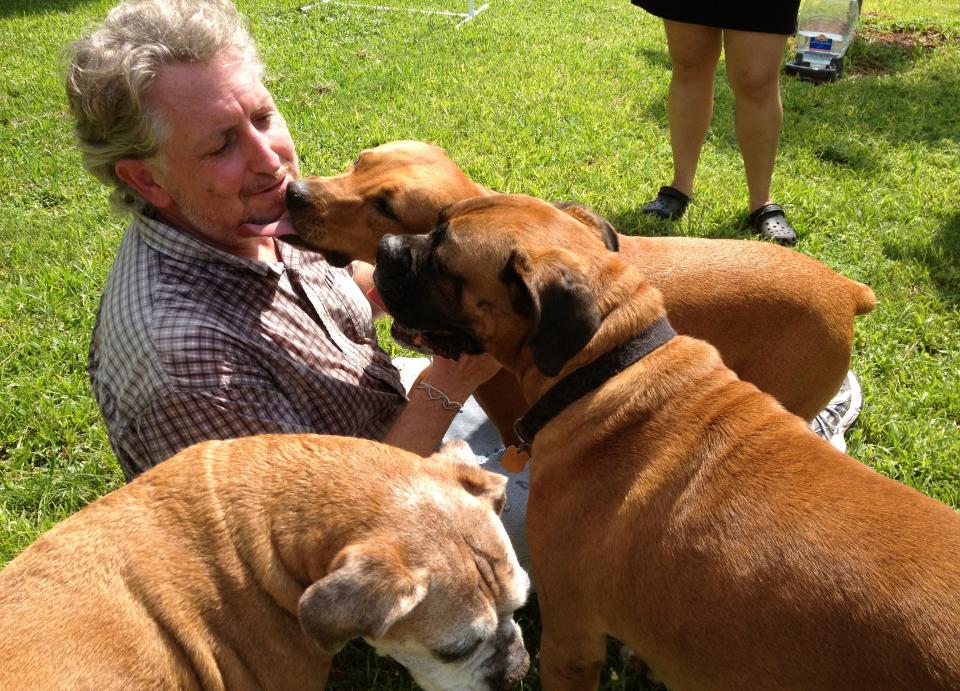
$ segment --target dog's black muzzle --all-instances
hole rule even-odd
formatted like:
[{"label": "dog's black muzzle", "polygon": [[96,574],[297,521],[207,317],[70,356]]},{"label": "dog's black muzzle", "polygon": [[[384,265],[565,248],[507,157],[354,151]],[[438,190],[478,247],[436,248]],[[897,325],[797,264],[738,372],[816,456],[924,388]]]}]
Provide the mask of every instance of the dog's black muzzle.
[{"label": "dog's black muzzle", "polygon": [[421,285],[425,258],[429,255],[431,246],[427,235],[409,236],[385,235],[379,243],[374,277],[374,281],[386,305],[395,318],[400,318],[405,311],[410,311],[415,298],[424,296]]},{"label": "dog's black muzzle", "polygon": [[385,235],[379,245],[374,276],[374,282],[386,307],[395,320],[394,335],[402,342],[422,351],[426,350],[448,358],[456,359],[462,354],[478,354],[484,352],[482,346],[472,333],[467,325],[458,323],[457,318],[449,313],[451,307],[441,304],[435,284],[440,279],[432,268],[431,255],[433,248],[429,235],[398,236]]}]

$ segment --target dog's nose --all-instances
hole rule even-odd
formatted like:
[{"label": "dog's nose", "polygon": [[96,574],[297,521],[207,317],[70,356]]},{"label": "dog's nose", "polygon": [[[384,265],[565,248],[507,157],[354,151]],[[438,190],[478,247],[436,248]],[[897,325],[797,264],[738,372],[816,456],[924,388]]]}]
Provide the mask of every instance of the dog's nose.
[{"label": "dog's nose", "polygon": [[292,181],[287,185],[286,196],[286,205],[288,210],[295,211],[309,209],[313,206],[307,186],[303,181]]},{"label": "dog's nose", "polygon": [[486,681],[490,688],[499,691],[505,691],[515,686],[526,674],[529,670],[530,661],[528,653],[521,644],[519,648],[511,650],[508,658],[503,667],[492,674],[488,675]]},{"label": "dog's nose", "polygon": [[487,682],[490,688],[500,691],[512,688],[518,681],[524,677],[529,669],[530,659],[524,645],[520,629],[512,619],[506,619],[501,622],[497,637],[497,645],[500,656],[500,664],[497,669],[487,676]]}]

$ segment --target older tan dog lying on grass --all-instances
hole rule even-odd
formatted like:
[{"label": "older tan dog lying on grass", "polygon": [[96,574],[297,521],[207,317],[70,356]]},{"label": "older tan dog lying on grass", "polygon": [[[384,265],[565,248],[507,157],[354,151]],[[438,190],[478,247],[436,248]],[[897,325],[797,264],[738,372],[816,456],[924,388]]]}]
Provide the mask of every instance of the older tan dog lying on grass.
[{"label": "older tan dog lying on grass", "polygon": [[[718,348],[725,363],[741,377],[776,397],[787,409],[810,421],[837,391],[849,368],[855,316],[870,312],[876,301],[869,287],[843,277],[809,257],[773,244],[750,241],[613,235],[624,258],[638,268],[661,292],[677,331],[706,340]],[[470,180],[439,147],[415,141],[397,141],[364,151],[348,172],[334,177],[308,177],[288,186],[287,203],[297,233],[306,243],[322,251],[331,262],[342,266],[354,259],[374,263],[377,245],[384,234],[413,234],[429,232],[445,205],[492,192]],[[511,379],[500,376],[477,394],[506,441],[510,441],[513,421],[525,411]],[[609,227],[607,222],[583,206],[565,205],[563,210],[588,224]]]},{"label": "older tan dog lying on grass", "polygon": [[595,688],[609,635],[628,643],[672,691],[687,689],[959,689],[960,679],[960,517],[948,507],[879,474],[833,448],[769,396],[735,376],[710,344],[669,331],[660,295],[628,261],[608,250],[599,234],[553,206],[525,196],[474,198],[450,207],[430,235],[383,238],[374,280],[395,318],[410,327],[461,343],[465,352],[489,352],[518,377],[532,410],[522,423],[534,436],[527,536],[543,622],[540,671],[545,690]]},{"label": "older tan dog lying on grass", "polygon": [[0,688],[129,689],[318,689],[324,687],[333,654],[350,639],[360,636],[407,666],[425,689],[505,689],[524,674],[529,662],[511,613],[524,602],[529,584],[496,513],[504,503],[504,478],[438,454],[426,459],[371,441],[307,435],[275,435],[204,443],[190,448],[101,499],[47,533],[0,572]]}]

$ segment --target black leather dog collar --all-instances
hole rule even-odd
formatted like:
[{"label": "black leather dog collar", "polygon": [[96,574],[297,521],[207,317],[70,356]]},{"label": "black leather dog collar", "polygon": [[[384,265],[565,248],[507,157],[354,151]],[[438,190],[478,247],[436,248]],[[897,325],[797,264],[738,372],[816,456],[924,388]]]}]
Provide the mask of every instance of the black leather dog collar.
[{"label": "black leather dog collar", "polygon": [[579,398],[600,386],[614,376],[652,352],[676,336],[666,316],[661,316],[649,327],[620,346],[573,372],[549,389],[530,409],[524,416],[515,422],[514,429],[521,443],[519,447],[521,451],[528,451],[537,433],[551,420],[565,408]]}]

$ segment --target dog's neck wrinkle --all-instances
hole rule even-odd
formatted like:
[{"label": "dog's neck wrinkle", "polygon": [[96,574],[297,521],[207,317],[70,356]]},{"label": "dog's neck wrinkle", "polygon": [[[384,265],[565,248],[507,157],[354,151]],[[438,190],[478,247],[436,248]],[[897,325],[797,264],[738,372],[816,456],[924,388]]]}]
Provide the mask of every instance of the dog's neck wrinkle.
[{"label": "dog's neck wrinkle", "polygon": [[[242,596],[243,616],[248,617],[271,610],[285,612],[296,620],[298,599],[303,590],[287,572],[271,530],[263,530],[266,514],[263,509],[270,492],[266,484],[276,480],[258,477],[257,473],[223,472],[223,466],[236,463],[237,459],[222,453],[216,442],[209,442],[208,452],[200,464],[202,475],[182,472],[182,485],[206,484],[205,493],[212,500],[189,505],[165,500],[178,490],[176,483],[161,486],[162,493],[152,492],[149,497],[167,510],[159,513],[161,525],[170,532],[169,539],[161,543],[151,556],[177,572],[171,579],[190,578],[190,587],[178,590],[179,607],[169,608],[162,598],[152,598],[149,610],[158,624],[173,631],[189,627],[202,642],[198,647],[184,648],[185,655],[208,686],[223,686],[221,659],[233,660],[229,668],[242,668],[250,679],[260,682],[271,672],[254,663],[258,655],[230,623],[231,611],[209,605],[222,600],[214,583],[226,584],[230,592]],[[301,636],[278,638],[294,656],[314,655],[306,638],[302,650],[291,649],[301,642]],[[250,490],[238,495],[234,490],[242,485]],[[146,492],[153,490],[150,484],[141,484]],[[130,586],[130,592],[138,592],[138,587]]]},{"label": "dog's neck wrinkle", "polygon": [[[226,525],[229,539],[238,563],[242,565],[249,579],[281,609],[289,612],[296,616],[299,597],[305,588],[298,576],[297,564],[289,559],[290,552],[285,551],[273,528],[273,523],[264,507],[264,501],[270,494],[258,494],[259,503],[227,503],[217,500],[217,509],[223,517],[222,525]],[[211,487],[211,496],[220,497],[223,493],[217,488]],[[211,475],[210,482],[216,482]]]},{"label": "dog's neck wrinkle", "polygon": [[[294,477],[297,466],[291,464],[280,478],[263,480],[258,492],[248,492],[243,502],[220,502],[223,511],[231,515],[225,522],[229,527],[229,537],[237,559],[258,588],[272,599],[278,607],[297,617],[299,599],[306,587],[329,573],[336,555],[364,530],[352,516],[350,509],[332,503],[320,504],[311,485],[311,473],[306,467],[301,478]],[[270,478],[270,473],[262,472],[252,478]],[[251,495],[258,497],[256,503],[249,500]]]},{"label": "dog's neck wrinkle", "polygon": [[290,520],[309,523],[310,526],[294,533],[289,530],[271,531],[272,563],[282,564],[292,582],[296,584],[296,599],[293,603],[293,613],[297,612],[297,604],[302,591],[331,572],[337,555],[349,544],[355,541],[362,532],[357,526],[351,526],[340,520],[338,507],[329,506],[319,512],[310,510],[302,511],[302,507],[294,507],[289,513]]}]

